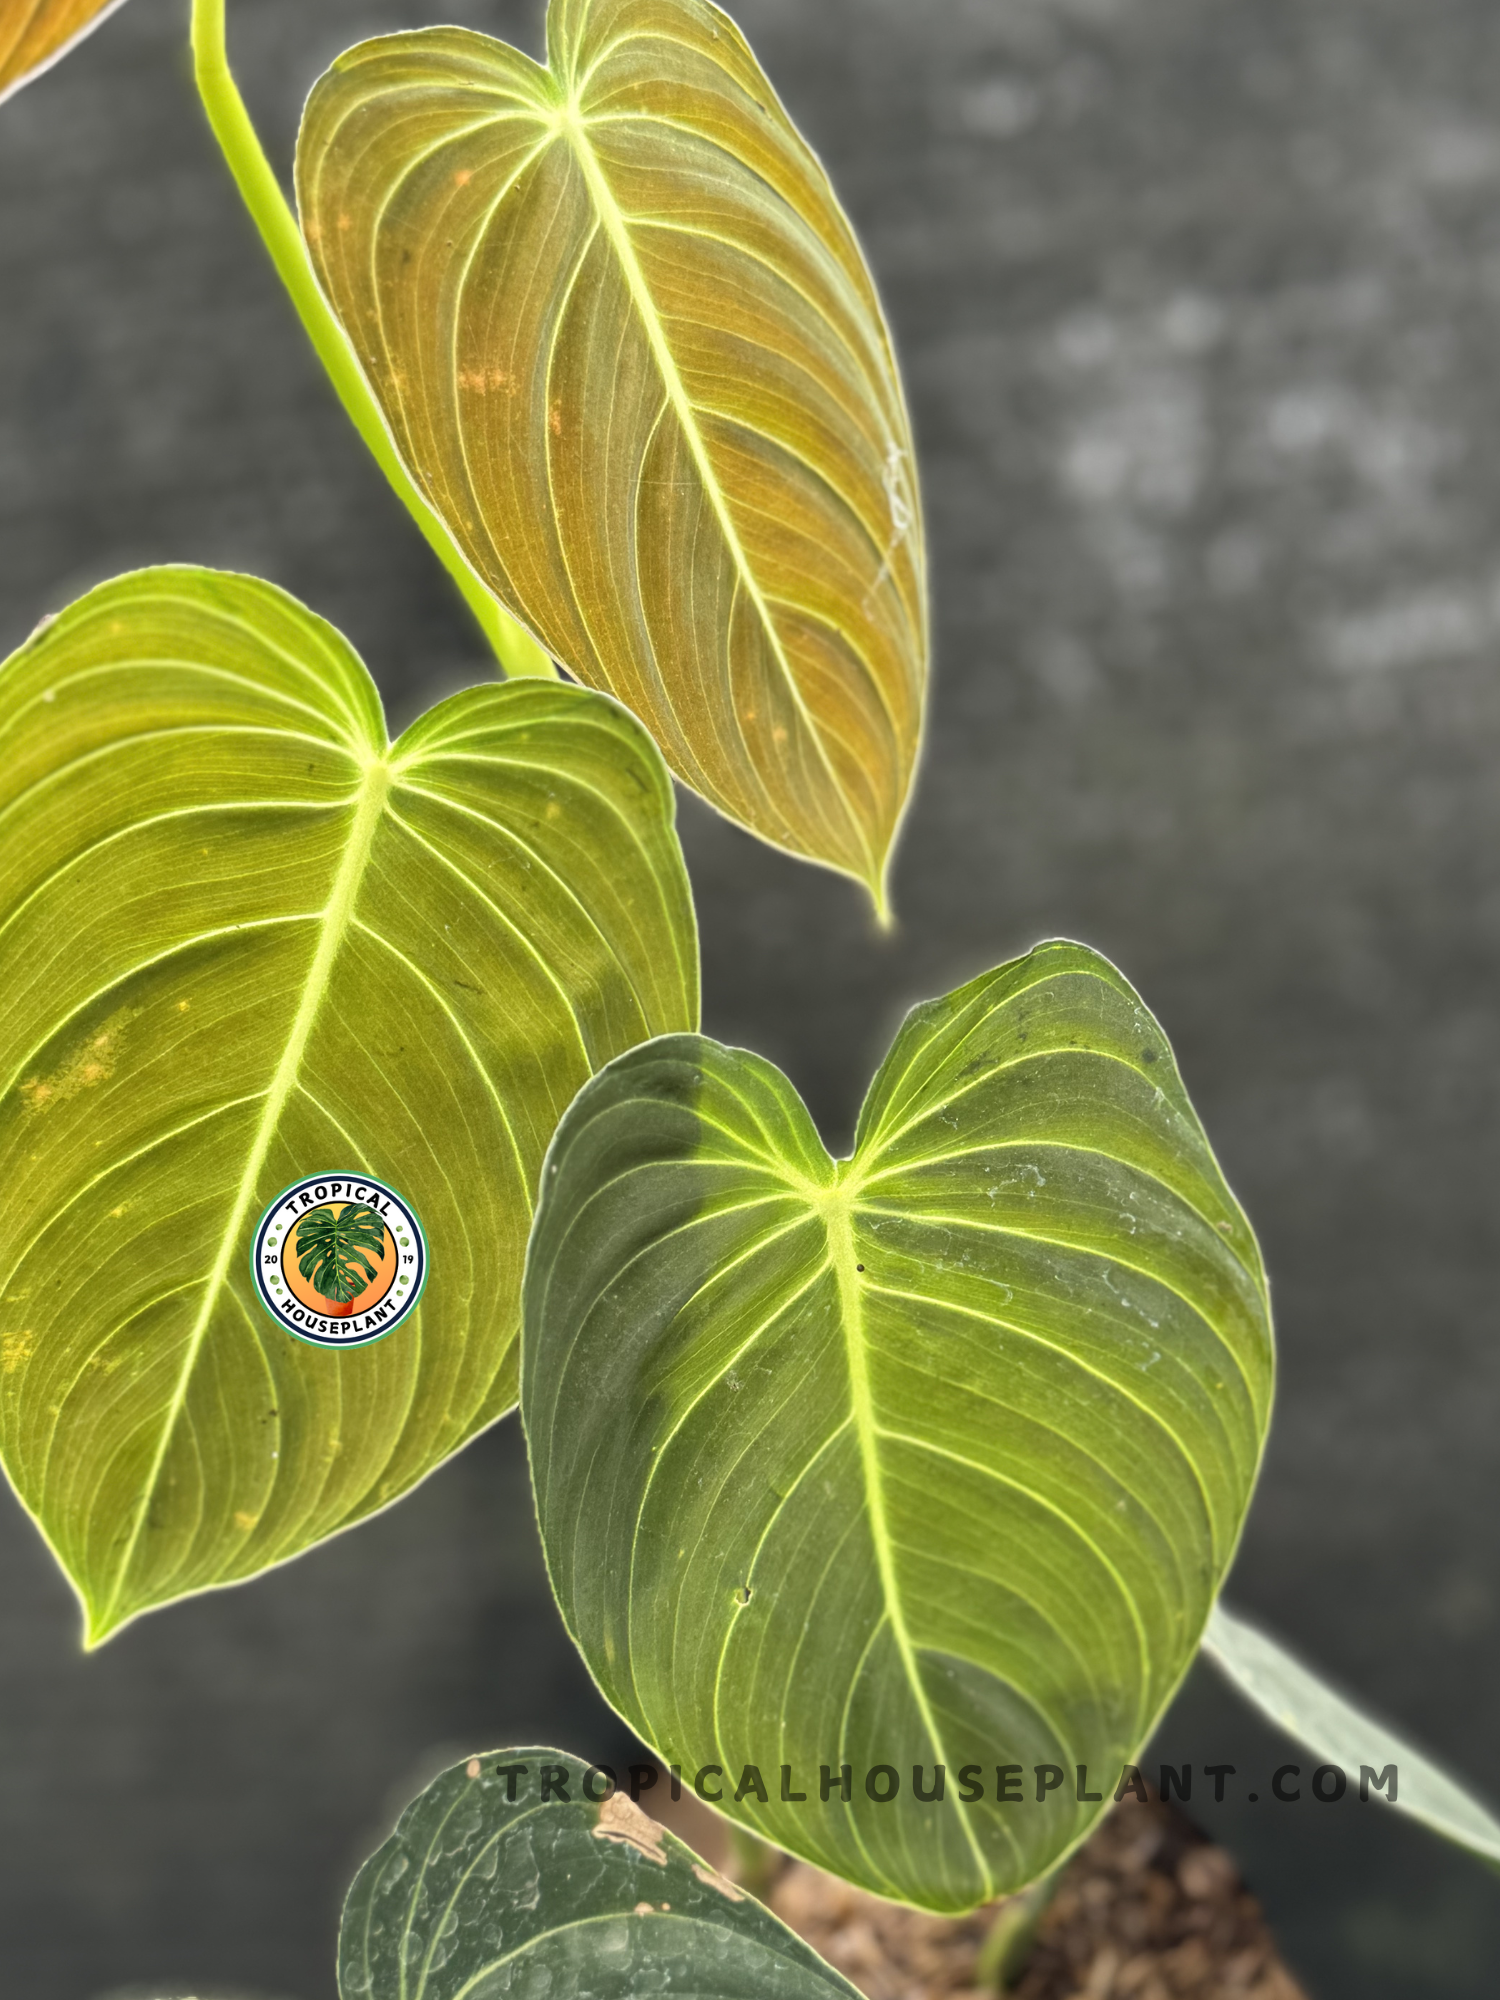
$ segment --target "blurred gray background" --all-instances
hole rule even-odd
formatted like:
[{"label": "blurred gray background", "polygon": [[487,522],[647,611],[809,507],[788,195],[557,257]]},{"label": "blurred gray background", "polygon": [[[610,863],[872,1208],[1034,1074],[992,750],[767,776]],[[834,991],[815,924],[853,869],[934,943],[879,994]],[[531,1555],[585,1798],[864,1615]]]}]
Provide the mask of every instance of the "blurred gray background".
[{"label": "blurred gray background", "polygon": [[[1083,937],[1116,958],[1163,1020],[1230,1177],[1263,1235],[1283,1352],[1279,1420],[1231,1595],[1499,1797],[1500,1229],[1500,8],[1476,0],[745,0],[737,16],[837,182],[869,249],[908,369],[933,545],[937,666],[925,767],[898,870],[899,935],[878,940],[850,887],[763,849],[689,802],[682,815],[704,926],[707,1028],[780,1061],[837,1142],[902,1010],[1052,933]],[[515,1425],[485,1438],[396,1511],[256,1585],[157,1615],[85,1661],[69,1596],[20,1510],[0,1492],[0,1989],[35,2000],[83,2000],[128,1985],[330,2000],[336,1908],[350,1871],[437,1754],[532,1737],[603,1755],[624,1746],[556,1625],[539,1566]],[[0,653],[91,582],[146,561],[188,560],[258,571],[305,597],[364,649],[399,721],[486,668],[464,612],[338,413],[229,187],[187,83],[184,0],[132,0],[77,55],[0,111]],[[1500,1949],[1500,1883],[1387,1815],[1306,1804],[1204,1814],[1232,1842],[1318,2000],[1491,1996]],[[540,48],[540,7],[529,0],[237,0],[230,25],[248,96],[282,162],[312,76],[362,33],[455,18]],[[1284,1753],[1199,1671],[1162,1734],[1175,1756],[1253,1764]]]}]

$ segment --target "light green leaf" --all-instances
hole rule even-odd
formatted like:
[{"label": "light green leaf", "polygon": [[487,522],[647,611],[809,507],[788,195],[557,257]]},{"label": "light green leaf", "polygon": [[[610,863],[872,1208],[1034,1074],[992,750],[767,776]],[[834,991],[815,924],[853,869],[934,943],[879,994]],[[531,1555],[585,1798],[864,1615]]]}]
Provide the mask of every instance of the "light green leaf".
[{"label": "light green leaf", "polygon": [[[1399,1734],[1335,1691],[1271,1638],[1217,1604],[1209,1621],[1202,1649],[1228,1680],[1275,1724],[1354,1780],[1367,1770],[1376,1775],[1364,1781],[1372,1797],[1385,1798],[1440,1835],[1500,1865],[1500,1820]],[[1384,1777],[1390,1766],[1395,1768],[1394,1799]]]},{"label": "light green leaf", "polygon": [[[724,1809],[774,1842],[874,1891],[940,1910],[965,1909],[1038,1877],[1083,1837],[1117,1782],[1189,1665],[1238,1537],[1261,1454],[1272,1389],[1271,1329],[1258,1250],[1192,1111],[1162,1032],[1120,974],[1087,948],[1054,942],[911,1014],[869,1091],[850,1161],[831,1161],[790,1083],[764,1060],[696,1036],[667,1038],[629,1053],[592,1081],[562,1123],[549,1155],[526,1271],[522,1401],[549,1570],[569,1627],[607,1698],[668,1761],[725,1767]],[[819,1803],[820,1767],[852,1766],[852,1803]],[[916,1765],[946,1767],[942,1801],[914,1798]],[[1000,1803],[996,1766],[1024,1767],[1023,1800]],[[889,1765],[900,1795],[876,1804],[864,1781]],[[1035,1766],[1054,1765],[1061,1783],[1036,1801]],[[965,1805],[957,1786],[966,1765],[985,1796]]]},{"label": "light green leaf", "polygon": [[346,1901],[340,1937],[340,2000],[523,2000],[659,2000],[668,1993],[689,2000],[859,2000],[854,1989],[762,1906],[717,1874],[620,1791],[608,1796],[609,1779],[564,1752],[534,1747],[485,1753],[446,1771],[404,1812],[394,1836],[361,1868]]},{"label": "light green leaf", "polygon": [[[608,698],[534,680],[473,689],[445,701],[389,746],[373,682],[343,638],[283,593],[247,578],[174,568],[132,575],[93,591],[0,667],[0,1413],[3,1465],[83,1600],[91,1643],[164,1600],[255,1574],[395,1499],[514,1401],[520,1272],[540,1161],[557,1119],[589,1072],[643,1037],[696,1019],[696,942],[667,776],[644,731]],[[427,1233],[431,1277],[419,1308],[379,1345],[336,1353],[298,1344],[268,1318],[249,1283],[250,1236],[264,1207],[297,1177],[345,1169],[378,1174],[413,1204]]]},{"label": "light green leaf", "polygon": [[119,6],[124,0],[0,0],[0,103],[65,55]]},{"label": "light green leaf", "polygon": [[924,557],[909,424],[886,328],[860,249],[827,181],[730,18],[702,0],[551,0],[546,69],[504,44],[455,27],[387,37],[351,49],[313,89],[299,142],[297,172],[302,224],[319,277],[368,373],[400,451],[481,577],[579,679],[617,694],[650,728],[675,772],[719,808],[774,843],[852,873],[883,899],[886,862],[916,761],[926,669]]}]

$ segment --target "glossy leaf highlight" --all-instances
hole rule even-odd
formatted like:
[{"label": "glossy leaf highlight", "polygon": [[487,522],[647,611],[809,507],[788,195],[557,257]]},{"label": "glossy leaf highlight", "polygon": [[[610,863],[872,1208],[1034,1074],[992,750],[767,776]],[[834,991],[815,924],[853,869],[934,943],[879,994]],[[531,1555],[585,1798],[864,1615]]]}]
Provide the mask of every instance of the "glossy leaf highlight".
[{"label": "glossy leaf highlight", "polygon": [[121,4],[124,0],[0,0],[0,102],[59,60]]},{"label": "glossy leaf highlight", "polygon": [[[1260,1459],[1272,1389],[1272,1336],[1258,1249],[1193,1113],[1161,1030],[1120,974],[1085,947],[1052,943],[911,1014],[870,1089],[849,1161],[831,1160],[788,1080],[762,1059],[694,1035],[666,1038],[628,1053],[589,1083],[550,1149],[525,1277],[522,1403],[549,1572],[571,1631],[609,1701],[668,1762],[724,1767],[724,1809],[769,1839],[868,1889],[937,1910],[962,1910],[1029,1883],[1082,1839],[1191,1662],[1239,1533]],[[852,1801],[819,1803],[820,1767],[851,1766]],[[1001,1803],[996,1768],[1016,1765],[1024,1796]],[[1032,1787],[1038,1764],[1057,1774],[1040,1803]]]},{"label": "glossy leaf highlight", "polygon": [[891,347],[868,270],[825,176],[728,16],[699,0],[552,0],[546,67],[478,33],[442,28],[383,38],[350,50],[312,91],[298,149],[301,220],[319,275],[365,365],[400,449],[481,576],[575,676],[618,695],[647,724],[676,773],[723,811],[772,842],[854,874],[882,898],[885,866],[917,754],[926,666],[924,562],[909,426]]},{"label": "glossy leaf highlight", "polygon": [[658,2000],[670,1993],[701,2000],[859,2000],[854,1989],[766,1909],[717,1873],[637,1805],[576,1758],[548,1747],[486,1752],[446,1771],[405,1811],[393,1836],[360,1870],[346,1901],[339,1943],[340,2000],[465,2000],[465,1996],[587,1996],[587,2000]]},{"label": "glossy leaf highlight", "polygon": [[[187,569],[147,571],[93,591],[0,667],[0,1452],[5,1468],[83,1599],[91,1641],[166,1599],[253,1575],[394,1500],[514,1401],[521,1267],[540,1162],[559,1115],[591,1071],[640,1039],[696,1018],[696,943],[667,775],[643,730],[608,698],[529,680],[468,690],[438,705],[390,746],[373,682],[343,638],[289,597],[251,579]],[[314,1350],[281,1332],[256,1301],[246,1260],[259,1213],[296,1178],[346,1169],[391,1182],[421,1216],[432,1274],[421,1304],[390,1339],[353,1351]]]}]

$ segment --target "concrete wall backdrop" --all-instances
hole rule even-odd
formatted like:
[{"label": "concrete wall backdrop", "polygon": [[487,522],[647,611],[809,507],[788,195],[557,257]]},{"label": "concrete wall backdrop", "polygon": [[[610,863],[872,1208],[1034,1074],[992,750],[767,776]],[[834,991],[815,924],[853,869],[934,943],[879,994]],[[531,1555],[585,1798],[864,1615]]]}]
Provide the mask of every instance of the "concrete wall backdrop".
[{"label": "concrete wall backdrop", "polygon": [[[847,887],[766,851],[690,804],[683,818],[704,924],[708,1029],[782,1062],[837,1140],[901,1011],[1050,933],[1080,935],[1117,958],[1164,1021],[1229,1174],[1261,1231],[1276,1291],[1283,1367],[1278,1426],[1231,1595],[1498,1795],[1500,1228],[1500,11],[1477,0],[742,0],[738,15],[846,198],[882,283],[910,380],[930,514],[937,665],[926,767],[896,878],[902,930],[880,941]],[[132,1981],[327,2000],[338,1897],[355,1859],[434,1747],[548,1736],[599,1753],[623,1744],[554,1623],[536,1553],[515,1426],[486,1438],[398,1510],[259,1584],[158,1615],[85,1662],[67,1592],[15,1504],[0,1495],[0,1985],[31,2000],[84,2000]],[[88,584],[139,562],[185,559],[258,571],[304,596],[366,651],[398,720],[485,670],[462,610],[341,419],[229,189],[186,80],[183,0],[132,0],[81,52],[0,112],[0,651]],[[1493,1992],[1500,1891],[1478,1868],[1394,1824],[1308,1806],[1224,1821],[1316,1995],[1453,1999]],[[493,0],[240,0],[229,12],[248,94],[283,159],[311,76],[360,34],[454,17],[539,47],[539,8]],[[1265,1758],[1281,1748],[1196,1677],[1162,1737],[1182,1757]]]}]

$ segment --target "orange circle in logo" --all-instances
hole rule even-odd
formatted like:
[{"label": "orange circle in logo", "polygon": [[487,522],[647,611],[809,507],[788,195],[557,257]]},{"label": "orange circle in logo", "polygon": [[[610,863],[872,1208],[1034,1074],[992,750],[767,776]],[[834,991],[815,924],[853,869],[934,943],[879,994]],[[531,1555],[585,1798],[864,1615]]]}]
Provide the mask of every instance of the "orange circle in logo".
[{"label": "orange circle in logo", "polygon": [[[367,1312],[386,1298],[395,1282],[399,1266],[397,1245],[389,1227],[383,1226],[383,1250],[377,1258],[367,1246],[363,1259],[374,1267],[375,1275],[362,1291],[346,1301],[330,1300],[315,1290],[309,1279],[302,1275],[298,1253],[298,1230],[294,1227],[288,1230],[282,1244],[282,1274],[288,1291],[307,1308],[331,1318],[351,1318]],[[350,1202],[330,1202],[324,1205],[336,1218],[346,1210],[361,1205]]]}]

